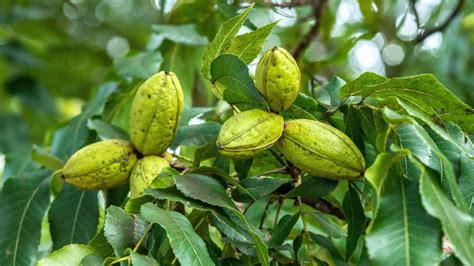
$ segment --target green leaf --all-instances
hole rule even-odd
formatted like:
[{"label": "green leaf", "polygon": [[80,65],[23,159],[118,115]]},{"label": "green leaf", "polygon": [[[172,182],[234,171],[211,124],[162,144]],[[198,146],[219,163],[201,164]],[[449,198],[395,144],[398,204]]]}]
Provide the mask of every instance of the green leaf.
[{"label": "green leaf", "polygon": [[449,113],[439,114],[439,117],[444,120],[452,122],[458,125],[465,131],[470,133],[474,132],[474,115],[471,110],[467,110],[463,113]]},{"label": "green leaf", "polygon": [[113,255],[114,253],[113,247],[108,243],[106,237],[105,238],[104,228],[102,228],[94,237],[94,238],[89,241],[88,246],[95,251],[93,252],[103,257],[109,257]]},{"label": "green leaf", "polygon": [[173,149],[177,148],[179,145],[188,146],[192,146],[201,147],[213,142],[214,139],[216,139],[219,133],[221,125],[216,122],[204,122],[206,123],[195,125],[187,125],[179,127],[177,131],[171,147]]},{"label": "green leaf", "polygon": [[200,200],[211,205],[227,208],[235,210],[237,208],[230,198],[225,190],[219,182],[212,178],[204,175],[196,174],[189,174],[182,176],[175,176],[176,186],[184,195],[191,198]]},{"label": "green leaf", "polygon": [[286,110],[280,114],[286,119],[310,119],[315,120],[322,119],[326,110],[323,106],[319,105],[315,99],[310,96],[300,92],[294,103]]},{"label": "green leaf", "polygon": [[140,52],[133,55],[117,59],[114,63],[116,69],[119,75],[125,78],[136,78],[145,79],[150,77],[154,74],[158,72],[163,60],[161,53],[158,51],[154,51],[150,52]]},{"label": "green leaf", "polygon": [[185,24],[181,25],[152,25],[152,31],[167,39],[173,42],[180,44],[194,46],[199,46],[208,44],[208,40],[207,37],[200,35],[196,30],[194,24]]},{"label": "green leaf", "polygon": [[271,248],[272,248],[276,247],[282,244],[286,239],[289,235],[292,229],[298,220],[299,220],[300,214],[299,212],[293,215],[286,215],[281,218],[276,227],[272,230],[271,234],[271,238],[267,245]]},{"label": "green leaf", "polygon": [[458,206],[465,211],[469,210],[466,204],[458,186],[452,165],[446,157],[441,152],[425,130],[411,118],[411,124],[404,124],[397,128],[397,132],[400,144],[401,147],[410,149],[411,153],[426,166],[437,171],[442,175],[442,179],[447,182],[452,196]]},{"label": "green leaf", "polygon": [[114,83],[106,83],[100,87],[98,92],[94,99],[91,100],[84,108],[81,114],[75,117],[65,126],[55,131],[52,142],[52,153],[62,159],[67,159],[77,150],[85,144],[89,131],[87,127],[87,122],[92,116],[101,114],[103,112],[105,104],[109,96],[117,90],[118,84]]},{"label": "green leaf", "polygon": [[115,251],[116,255],[121,256],[127,248],[132,248],[141,236],[145,230],[145,226],[141,223],[134,219],[134,217],[127,213],[122,209],[118,207],[114,206],[110,206],[107,210],[106,217],[105,216],[104,234],[106,238]]},{"label": "green leaf", "polygon": [[339,97],[341,100],[345,100],[348,97],[352,95],[359,95],[363,92],[364,86],[370,85],[374,85],[382,83],[387,81],[388,79],[375,73],[369,72],[365,72],[355,79],[347,83],[340,89],[340,93]]},{"label": "green leaf", "polygon": [[224,93],[224,99],[230,104],[242,104],[249,105],[254,108],[257,107],[266,107],[266,101],[256,88],[254,82],[250,76],[247,65],[236,56],[228,54],[222,54],[213,60],[210,68],[212,80],[211,81],[214,85],[217,81],[225,88]]},{"label": "green leaf", "polygon": [[73,186],[65,183],[62,189],[52,204],[48,215],[50,226],[51,235],[53,243],[53,250],[56,250],[66,245],[75,243],[80,244],[85,244],[93,238],[97,230],[97,226],[99,217],[98,199],[98,195],[97,191],[80,190]]},{"label": "green leaf", "polygon": [[249,172],[252,166],[253,162],[253,157],[249,159],[234,159],[233,161],[235,170],[237,173],[240,180],[247,178]]},{"label": "green leaf", "polygon": [[314,198],[320,198],[325,196],[329,194],[333,190],[334,190],[338,183],[337,181],[321,178],[310,176],[303,179],[302,184],[296,187],[287,193],[284,197],[294,197],[298,196]]},{"label": "green leaf", "polygon": [[364,173],[366,179],[372,186],[379,196],[385,191],[385,181],[388,175],[390,170],[394,164],[400,160],[404,154],[400,152],[395,153],[393,152],[386,153],[382,153],[378,154],[374,163],[370,167],[366,169],[365,174]]},{"label": "green leaf", "polygon": [[[465,265],[474,265],[474,245],[472,241],[472,237],[474,233],[474,219],[473,217],[457,208],[444,193],[435,180],[431,172],[427,169],[424,170],[421,177],[420,189],[423,205],[428,213],[441,221],[443,230],[452,246],[455,254]],[[426,240],[427,234],[423,236]]]},{"label": "green leaf", "polygon": [[241,181],[240,184],[252,197],[249,197],[248,194],[239,193],[238,191],[234,191],[233,195],[235,199],[240,202],[247,202],[257,200],[268,195],[277,189],[282,185],[292,181],[289,179],[284,179],[268,177],[250,177],[252,178],[247,178]]},{"label": "green leaf", "polygon": [[321,235],[313,234],[315,233],[310,233],[311,238],[314,242],[328,250],[330,254],[331,254],[333,259],[337,264],[338,265],[347,265],[337,248],[334,245],[329,238],[327,238]]},{"label": "green leaf", "polygon": [[51,154],[45,150],[41,147],[36,145],[33,145],[32,158],[34,161],[50,170],[57,170],[63,167],[64,163],[64,161]]},{"label": "green leaf", "polygon": [[240,14],[227,21],[221,25],[213,41],[209,44],[202,57],[201,70],[203,77],[210,80],[211,78],[210,74],[211,64],[212,61],[226,50],[232,40],[239,31],[241,27],[247,18],[248,14],[253,9],[254,4],[252,4]]},{"label": "green leaf", "polygon": [[137,266],[158,266],[160,265],[153,257],[139,254],[140,253],[133,252],[132,251],[130,255],[131,259],[132,265]]},{"label": "green leaf", "polygon": [[97,119],[89,119],[87,123],[87,127],[92,130],[96,131],[98,135],[101,140],[114,139],[130,140],[130,138],[127,132],[120,128],[104,121],[105,120]]},{"label": "green leaf", "polygon": [[202,201],[211,205],[222,207],[229,209],[245,225],[255,241],[257,255],[261,264],[264,265],[268,265],[268,252],[267,247],[262,239],[248,222],[244,215],[239,211],[222,186],[219,182],[212,178],[207,176],[195,174],[188,174],[184,176],[175,176],[176,187],[188,197]]},{"label": "green leaf", "polygon": [[229,48],[225,52],[238,56],[244,63],[249,64],[255,59],[260,52],[264,44],[266,39],[271,32],[273,28],[278,22],[273,22],[257,29],[255,31],[243,34],[236,37],[231,40]]},{"label": "green leaf", "polygon": [[390,102],[390,98],[394,97],[405,101],[422,112],[431,115],[438,113],[443,114],[461,114],[467,112],[473,114],[473,109],[464,103],[440,83],[435,77],[430,74],[422,74],[422,75],[400,78],[396,78],[380,84],[375,85],[363,86],[360,91],[351,93],[350,95],[357,95],[365,97],[371,97]]},{"label": "green leaf", "polygon": [[44,258],[38,262],[37,266],[52,266],[73,265],[80,265],[83,258],[91,254],[92,254],[92,250],[86,245],[78,244],[70,244],[60,249],[55,251]]},{"label": "green leaf", "polygon": [[346,260],[349,260],[355,250],[357,246],[358,241],[360,237],[363,233],[365,229],[366,220],[361,202],[357,192],[351,185],[349,188],[344,198],[343,203],[343,209],[348,225],[348,234],[346,242],[346,252],[345,256]]},{"label": "green leaf", "polygon": [[333,238],[339,238],[346,237],[347,233],[341,228],[341,226],[334,221],[325,214],[319,211],[311,212],[311,216],[309,216],[309,219],[307,217],[306,219],[314,221],[313,223],[315,223],[320,226],[318,227],[321,229],[325,232],[327,233],[327,235]]},{"label": "green leaf", "polygon": [[474,175],[474,160],[464,157],[460,160],[460,169],[459,186],[462,193],[466,202],[470,207],[471,213],[474,217],[474,206],[473,208],[474,200],[474,178],[472,178]]},{"label": "green leaf", "polygon": [[324,101],[323,99],[319,100],[320,103],[324,105],[328,108],[328,111],[333,111],[337,109],[341,103],[340,99],[339,98],[340,90],[344,85],[346,83],[344,80],[337,76],[333,76],[326,85],[320,87],[316,89],[315,94],[320,96],[320,97],[324,96]]},{"label": "green leaf", "polygon": [[48,209],[50,200],[48,171],[41,171],[23,178],[11,177],[5,183],[0,195],[0,255],[0,265],[32,265],[36,260],[36,252],[40,243],[41,227],[44,215]]},{"label": "green leaf", "polygon": [[457,148],[461,152],[467,153],[470,157],[474,157],[474,151],[468,149],[463,145],[464,143],[457,140],[450,136],[450,134],[433,122],[433,119],[418,111],[414,108],[407,104],[402,100],[397,99],[398,103],[409,115],[415,118],[418,118],[431,128],[436,134],[451,145]]},{"label": "green leaf", "polygon": [[165,229],[172,248],[175,255],[181,265],[201,265],[206,266],[214,264],[210,257],[203,240],[197,235],[188,219],[178,212],[162,210],[151,203],[147,203],[141,207],[141,214],[143,218],[149,222],[158,224]]},{"label": "green leaf", "polygon": [[371,261],[375,265],[430,265],[439,264],[441,257],[441,245],[440,240],[441,236],[440,227],[436,220],[425,212],[421,203],[417,181],[410,181],[401,176],[396,176],[380,197],[377,209],[377,216],[372,222],[370,229],[366,237],[366,242]]}]

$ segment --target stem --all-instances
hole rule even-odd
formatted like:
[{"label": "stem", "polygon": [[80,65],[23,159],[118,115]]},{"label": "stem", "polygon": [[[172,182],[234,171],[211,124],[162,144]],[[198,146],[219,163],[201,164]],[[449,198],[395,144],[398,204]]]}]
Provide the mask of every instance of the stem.
[{"label": "stem", "polygon": [[133,249],[133,252],[136,252],[145,238],[148,233],[151,229],[153,225],[151,222],[146,229],[144,233],[137,243]]},{"label": "stem", "polygon": [[270,149],[269,150],[276,159],[282,166],[286,166],[286,164],[282,159],[274,150]]},{"label": "stem", "polygon": [[271,195],[264,209],[264,211],[261,218],[259,225],[259,227],[260,231],[263,227],[263,224],[265,219],[268,214],[268,212],[267,212],[269,207],[272,202],[273,195],[272,197]]},{"label": "stem", "polygon": [[374,210],[373,206],[369,200],[365,195],[360,189],[361,188],[358,188],[356,184],[351,181],[351,182],[348,183],[361,195],[361,196],[367,203],[372,210]]},{"label": "stem", "polygon": [[281,167],[283,168],[279,168],[266,171],[259,174],[256,176],[261,176],[277,173],[288,173],[287,168],[288,167]]},{"label": "stem", "polygon": [[279,205],[278,206],[275,217],[274,222],[274,227],[276,227],[276,225],[277,225],[280,213],[283,203],[283,198],[281,197],[279,197],[278,200]]},{"label": "stem", "polygon": [[109,265],[111,265],[127,260],[130,264],[130,256],[125,256],[127,257],[123,257],[115,260],[110,263]]}]

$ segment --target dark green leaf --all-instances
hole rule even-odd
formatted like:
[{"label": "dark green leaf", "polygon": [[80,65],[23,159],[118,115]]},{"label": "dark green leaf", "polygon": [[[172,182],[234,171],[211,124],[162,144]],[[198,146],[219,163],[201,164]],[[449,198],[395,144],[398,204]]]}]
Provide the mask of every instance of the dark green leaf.
[{"label": "dark green leaf", "polygon": [[292,229],[296,223],[299,219],[301,213],[297,213],[293,215],[286,215],[281,218],[276,227],[272,230],[271,234],[271,238],[269,242],[268,243],[268,247],[273,248],[282,244],[289,235]]},{"label": "dark green leaf", "polygon": [[357,192],[352,186],[349,186],[348,192],[346,194],[343,201],[343,209],[348,225],[348,234],[346,242],[346,252],[345,256],[346,260],[349,260],[357,246],[357,243],[360,237],[364,233],[366,221],[364,211]]},{"label": "dark green leaf", "polygon": [[310,119],[314,120],[317,119],[321,119],[326,111],[327,110],[323,106],[318,104],[316,100],[310,96],[300,92],[294,103],[286,110],[280,114],[286,119]]},{"label": "dark green leaf", "polygon": [[252,178],[247,178],[241,181],[240,184],[252,197],[249,197],[249,195],[236,191],[233,194],[235,199],[240,202],[245,202],[257,200],[268,195],[277,189],[284,184],[292,181],[289,179],[283,179],[268,177],[250,177]]},{"label": "dark green leaf", "polygon": [[173,149],[180,145],[189,146],[194,146],[201,147],[213,142],[214,139],[216,139],[219,133],[221,125],[215,122],[204,122],[206,123],[195,125],[187,125],[179,127],[177,131],[171,147]]},{"label": "dark green leaf", "polygon": [[210,177],[198,174],[188,174],[183,176],[175,176],[176,186],[181,192],[188,197],[199,200],[212,205],[233,209],[237,208],[220,183],[214,179]]},{"label": "dark green leaf", "polygon": [[49,206],[50,197],[49,192],[49,172],[45,171],[41,171],[27,177],[22,178],[12,177],[6,181],[0,195],[0,255],[0,265],[32,265],[36,260],[36,253],[40,242],[41,226],[44,215]]},{"label": "dark green leaf", "polygon": [[66,245],[75,243],[80,244],[85,244],[93,238],[96,232],[99,217],[98,198],[98,193],[95,191],[80,190],[73,186],[65,183],[61,191],[52,204],[48,216],[50,225],[51,235],[53,242],[53,250],[56,250]]},{"label": "dark green leaf", "polygon": [[264,99],[257,90],[253,81],[249,74],[248,66],[236,56],[229,54],[223,54],[213,59],[210,70],[212,79],[211,81],[214,85],[217,82],[225,88],[224,95],[224,99],[230,104],[237,104],[235,105],[244,104],[240,107],[246,109],[248,106],[257,107],[266,107],[267,105]]},{"label": "dark green leaf", "polygon": [[113,247],[108,243],[104,233],[104,228],[102,228],[94,237],[88,244],[89,247],[94,250],[94,253],[99,255],[103,257],[109,257],[113,255],[114,253]]},{"label": "dark green leaf", "polygon": [[143,205],[141,211],[143,218],[149,222],[158,224],[165,229],[172,248],[177,258],[181,265],[201,265],[206,266],[214,264],[210,257],[203,240],[197,235],[188,219],[181,214],[176,212],[163,210],[150,203]]},{"label": "dark green leaf", "polygon": [[301,185],[293,189],[286,194],[285,197],[294,197],[298,196],[314,198],[320,198],[325,196],[329,194],[337,185],[337,181],[310,176],[304,179]]},{"label": "dark green leaf", "polygon": [[308,220],[313,220],[318,224],[321,229],[327,233],[327,235],[333,238],[342,238],[347,236],[346,232],[342,229],[342,227],[330,218],[325,214],[319,211],[311,212],[311,216],[309,216]]},{"label": "dark green leaf", "polygon": [[253,162],[253,158],[249,158],[251,159],[239,160],[241,159],[235,159],[233,160],[234,164],[235,171],[236,171],[238,175],[240,180],[247,178],[247,176],[251,168]]},{"label": "dark green leaf", "polygon": [[110,206],[107,210],[105,219],[104,232],[105,237],[114,249],[116,254],[119,256],[123,255],[124,251],[128,248],[132,248],[141,236],[145,229],[142,223],[138,221],[132,216],[128,214],[122,209],[115,206]]}]

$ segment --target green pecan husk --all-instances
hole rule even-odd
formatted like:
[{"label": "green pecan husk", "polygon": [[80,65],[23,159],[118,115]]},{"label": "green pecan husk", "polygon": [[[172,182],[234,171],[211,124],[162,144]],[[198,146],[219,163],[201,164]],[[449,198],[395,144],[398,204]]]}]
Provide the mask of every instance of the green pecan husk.
[{"label": "green pecan husk", "polygon": [[66,182],[82,189],[94,190],[107,189],[119,186],[127,182],[131,171],[137,161],[137,157],[134,151],[132,144],[127,141],[121,140],[104,140],[84,147],[73,154],[66,163],[62,170],[63,177]]},{"label": "green pecan husk", "polygon": [[300,72],[297,64],[293,57],[284,48],[274,47],[263,55],[258,64],[256,69],[255,82],[257,88],[267,101],[271,109],[276,112],[284,111],[290,107],[297,97],[300,89]]},{"label": "green pecan husk", "polygon": [[278,142],[279,146],[285,157],[298,168],[305,172],[315,176],[338,180],[343,179],[356,179],[363,176],[365,168],[365,161],[360,151],[350,138],[337,129],[327,124],[312,120],[302,119],[297,119],[286,122],[282,137]]},{"label": "green pecan husk", "polygon": [[252,157],[262,151],[271,147],[278,139],[281,135],[283,130],[284,121],[282,117],[276,114],[257,109],[253,109],[236,114],[225,122],[221,128],[217,141],[218,150],[223,155],[235,159],[246,159]]},{"label": "green pecan husk", "polygon": [[156,156],[151,155],[143,158],[138,161],[132,171],[130,178],[130,184],[131,198],[134,199],[143,196],[145,188],[150,188],[153,181],[162,171],[165,168],[169,167],[169,163],[166,159]]},{"label": "green pecan husk", "polygon": [[183,109],[183,92],[179,81],[174,73],[170,72],[161,71],[148,79],[139,87],[132,104],[130,119],[130,130],[131,140],[136,149],[145,155],[162,155],[170,145],[173,139],[180,120]]}]

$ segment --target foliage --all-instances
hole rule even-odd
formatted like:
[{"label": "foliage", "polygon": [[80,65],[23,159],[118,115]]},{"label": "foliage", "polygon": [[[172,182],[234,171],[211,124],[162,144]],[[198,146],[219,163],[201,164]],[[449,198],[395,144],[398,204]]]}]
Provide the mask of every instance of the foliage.
[{"label": "foliage", "polygon": [[[235,264],[332,265],[363,264],[386,265],[419,265],[449,263],[474,264],[474,147],[470,139],[474,129],[474,109],[451,92],[431,73],[398,78],[387,78],[371,72],[364,73],[355,78],[333,76],[321,87],[312,79],[320,67],[309,61],[310,53],[298,61],[305,77],[303,89],[292,107],[280,114],[287,120],[301,118],[326,122],[346,133],[362,151],[367,165],[363,179],[337,181],[295,172],[276,146],[248,160],[232,160],[219,154],[215,142],[221,126],[234,112],[254,108],[267,109],[268,104],[256,88],[251,73],[252,61],[270,44],[272,31],[282,31],[282,46],[289,43],[293,28],[278,28],[273,21],[256,26],[251,18],[266,8],[263,4],[250,5],[237,14],[238,4],[233,5],[223,1],[179,1],[166,16],[168,24],[152,25],[148,43],[138,38],[141,48],[110,63],[100,57],[93,59],[110,66],[107,81],[90,79],[78,74],[79,83],[71,86],[73,74],[61,81],[75,93],[92,84],[96,85],[92,92],[79,92],[87,102],[76,116],[68,117],[46,107],[60,88],[33,70],[30,77],[14,78],[15,88],[27,87],[36,93],[25,93],[22,114],[27,112],[33,96],[38,112],[32,118],[41,121],[46,113],[51,119],[48,123],[38,122],[48,133],[34,133],[34,147],[29,130],[31,121],[25,122],[21,115],[9,113],[0,114],[0,150],[6,157],[0,199],[0,265],[111,264],[125,262],[141,265],[226,265]],[[142,198],[129,199],[129,184],[102,192],[81,190],[64,183],[56,172],[73,152],[90,143],[109,138],[129,139],[128,124],[131,101],[138,85],[158,69],[176,71],[185,91],[186,105],[180,127],[168,152],[173,159],[172,167],[158,176]],[[49,57],[47,46],[74,45],[61,38],[54,44],[56,34],[40,26],[34,28],[46,35],[43,42],[32,43],[20,22],[14,30],[0,28],[0,40],[16,39],[0,49],[18,49],[8,67],[26,67],[18,60],[31,60],[26,50],[36,51],[39,58]],[[375,11],[363,1],[358,1],[368,30],[375,28],[383,10]],[[328,38],[335,19],[334,7],[330,5],[322,18],[321,38]],[[222,101],[217,102],[209,95],[217,81],[226,88]],[[335,54],[317,61],[335,67],[341,55]],[[112,19],[109,26],[124,27],[118,19]],[[342,54],[348,54],[350,44],[342,44]],[[51,60],[53,70],[62,69],[55,60]],[[222,13],[216,13],[213,7],[217,3]],[[383,1],[369,1],[380,7]],[[12,98],[4,101],[14,106]],[[465,80],[447,84],[464,84]],[[308,12],[304,6],[298,12]],[[42,87],[55,88],[48,92]],[[252,30],[242,34],[243,28]]]}]

